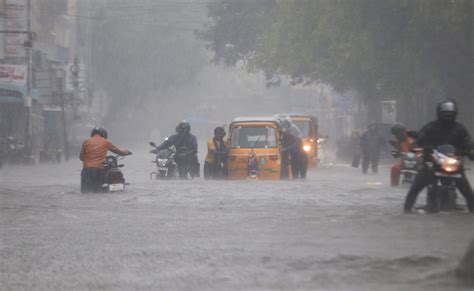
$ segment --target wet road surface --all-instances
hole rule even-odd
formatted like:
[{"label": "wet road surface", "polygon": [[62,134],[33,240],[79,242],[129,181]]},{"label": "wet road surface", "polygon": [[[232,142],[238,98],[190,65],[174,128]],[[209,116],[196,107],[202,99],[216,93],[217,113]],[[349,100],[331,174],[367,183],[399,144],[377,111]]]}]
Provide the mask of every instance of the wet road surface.
[{"label": "wet road surface", "polygon": [[[231,290],[472,290],[459,282],[452,273],[474,235],[474,216],[463,212],[431,215],[402,215],[401,210],[406,188],[394,189],[388,186],[388,167],[383,167],[379,175],[363,175],[356,170],[340,165],[311,172],[307,181],[264,182],[192,181],[150,181],[148,175],[152,168],[149,156],[139,154],[126,159],[124,171],[131,185],[123,193],[105,194],[79,194],[80,163],[73,161],[60,165],[25,167],[7,167],[0,171],[0,290],[36,289],[98,289]],[[420,194],[419,203],[423,202],[425,196]]]}]

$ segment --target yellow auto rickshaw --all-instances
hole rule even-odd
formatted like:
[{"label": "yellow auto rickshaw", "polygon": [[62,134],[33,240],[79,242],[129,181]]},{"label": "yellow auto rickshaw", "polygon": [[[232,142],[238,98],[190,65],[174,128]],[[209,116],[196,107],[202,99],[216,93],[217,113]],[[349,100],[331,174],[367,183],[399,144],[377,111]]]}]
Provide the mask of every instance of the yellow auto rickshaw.
[{"label": "yellow auto rickshaw", "polygon": [[316,117],[312,115],[306,114],[279,114],[274,117],[284,119],[289,119],[293,124],[291,132],[296,136],[301,138],[303,142],[303,148],[304,152],[308,155],[308,165],[312,167],[316,167],[318,163],[318,122]]},{"label": "yellow auto rickshaw", "polygon": [[230,124],[229,133],[229,149],[227,163],[227,170],[228,178],[232,180],[254,179],[269,180],[277,180],[281,179],[281,156],[279,142],[279,121],[275,118],[270,118],[257,117],[255,118],[237,118]]}]

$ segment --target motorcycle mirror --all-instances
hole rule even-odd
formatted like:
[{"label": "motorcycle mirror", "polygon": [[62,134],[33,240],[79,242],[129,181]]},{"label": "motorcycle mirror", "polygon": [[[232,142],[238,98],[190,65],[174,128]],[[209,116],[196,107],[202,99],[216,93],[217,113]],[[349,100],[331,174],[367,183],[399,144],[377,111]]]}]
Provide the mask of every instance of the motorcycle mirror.
[{"label": "motorcycle mirror", "polygon": [[149,141],[149,145],[153,147],[156,147],[156,144],[155,143],[151,141],[150,143]]},{"label": "motorcycle mirror", "polygon": [[408,136],[415,139],[418,138],[418,132],[416,131],[408,131],[407,134]]}]

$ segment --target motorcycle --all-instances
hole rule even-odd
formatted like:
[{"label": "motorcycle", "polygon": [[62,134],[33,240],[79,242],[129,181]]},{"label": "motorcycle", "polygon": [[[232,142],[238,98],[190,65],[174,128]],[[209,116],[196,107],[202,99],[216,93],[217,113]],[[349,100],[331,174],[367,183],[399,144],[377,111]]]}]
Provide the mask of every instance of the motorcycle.
[{"label": "motorcycle", "polygon": [[104,163],[105,167],[104,182],[102,186],[105,193],[106,192],[111,192],[124,191],[125,187],[129,183],[126,183],[123,173],[120,168],[124,166],[123,164],[118,164],[119,155],[111,155],[106,157],[106,159]]},{"label": "motorcycle", "polygon": [[150,172],[150,179],[153,179],[154,176],[156,180],[157,179],[172,179],[176,177],[177,168],[178,168],[177,164],[175,160],[176,150],[173,146],[168,149],[160,150],[157,149],[157,145],[153,142],[150,142],[149,145],[155,148],[149,152],[156,155],[156,159],[151,162],[156,164],[156,171]]},{"label": "motorcycle", "polygon": [[422,158],[420,155],[414,152],[406,152],[401,153],[401,159],[402,165],[400,173],[401,177],[401,184],[411,184],[414,182],[415,178],[419,171]]},{"label": "motorcycle", "polygon": [[441,211],[458,210],[456,202],[457,195],[456,192],[456,180],[462,178],[463,164],[462,158],[456,154],[456,150],[454,146],[450,145],[442,145],[434,149],[431,155],[431,161],[427,161],[427,165],[433,172],[434,178],[432,182],[428,187],[427,203],[426,210],[430,213],[435,213]]},{"label": "motorcycle", "polygon": [[10,136],[2,140],[2,157],[3,155],[2,161],[13,164],[34,164],[34,157],[29,154],[26,147],[24,146],[22,142],[15,138]]},{"label": "motorcycle", "polygon": [[421,167],[422,159],[422,155],[420,151],[412,150],[414,151],[404,152],[400,151],[399,147],[398,142],[394,141],[389,141],[391,145],[395,148],[391,153],[393,157],[401,160],[400,179],[400,184],[412,184]]},{"label": "motorcycle", "polygon": [[[180,179],[184,179],[188,178],[188,174],[193,178],[198,175],[199,163],[193,159],[197,158],[195,156],[195,151],[189,150],[186,146],[182,146],[178,148],[175,148],[171,160],[177,165],[173,169],[174,173],[170,173],[167,175],[178,173]],[[151,142],[149,144],[153,147],[155,147],[156,153],[153,149],[151,152],[158,155],[159,151],[155,143]],[[171,153],[169,151],[166,156],[166,152],[163,152],[163,157],[170,157]],[[164,169],[161,170],[166,172],[164,168],[167,166],[158,166]],[[170,166],[175,164],[170,163]],[[154,176],[152,172],[151,177]],[[170,162],[170,159],[167,160]],[[170,171],[170,169],[167,170]]]}]

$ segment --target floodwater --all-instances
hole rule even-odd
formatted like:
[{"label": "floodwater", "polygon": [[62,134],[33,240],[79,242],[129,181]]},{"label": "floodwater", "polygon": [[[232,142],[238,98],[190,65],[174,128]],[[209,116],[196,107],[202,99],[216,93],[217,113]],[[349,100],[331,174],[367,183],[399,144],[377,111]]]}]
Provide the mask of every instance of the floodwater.
[{"label": "floodwater", "polygon": [[[0,169],[0,290],[38,289],[92,289],[231,290],[472,290],[456,279],[453,272],[474,234],[474,215],[462,212],[431,215],[404,215],[401,210],[406,188],[393,189],[388,184],[388,166],[383,167],[380,174],[364,176],[357,170],[341,165],[311,171],[307,181],[261,182],[240,182],[192,180],[188,181],[150,181],[148,176],[153,167],[150,157],[144,151],[125,159],[125,174],[131,184],[124,193],[104,194],[79,194],[80,162],[73,161],[60,165],[25,167],[16,166]],[[423,203],[424,194],[418,200]]]}]

